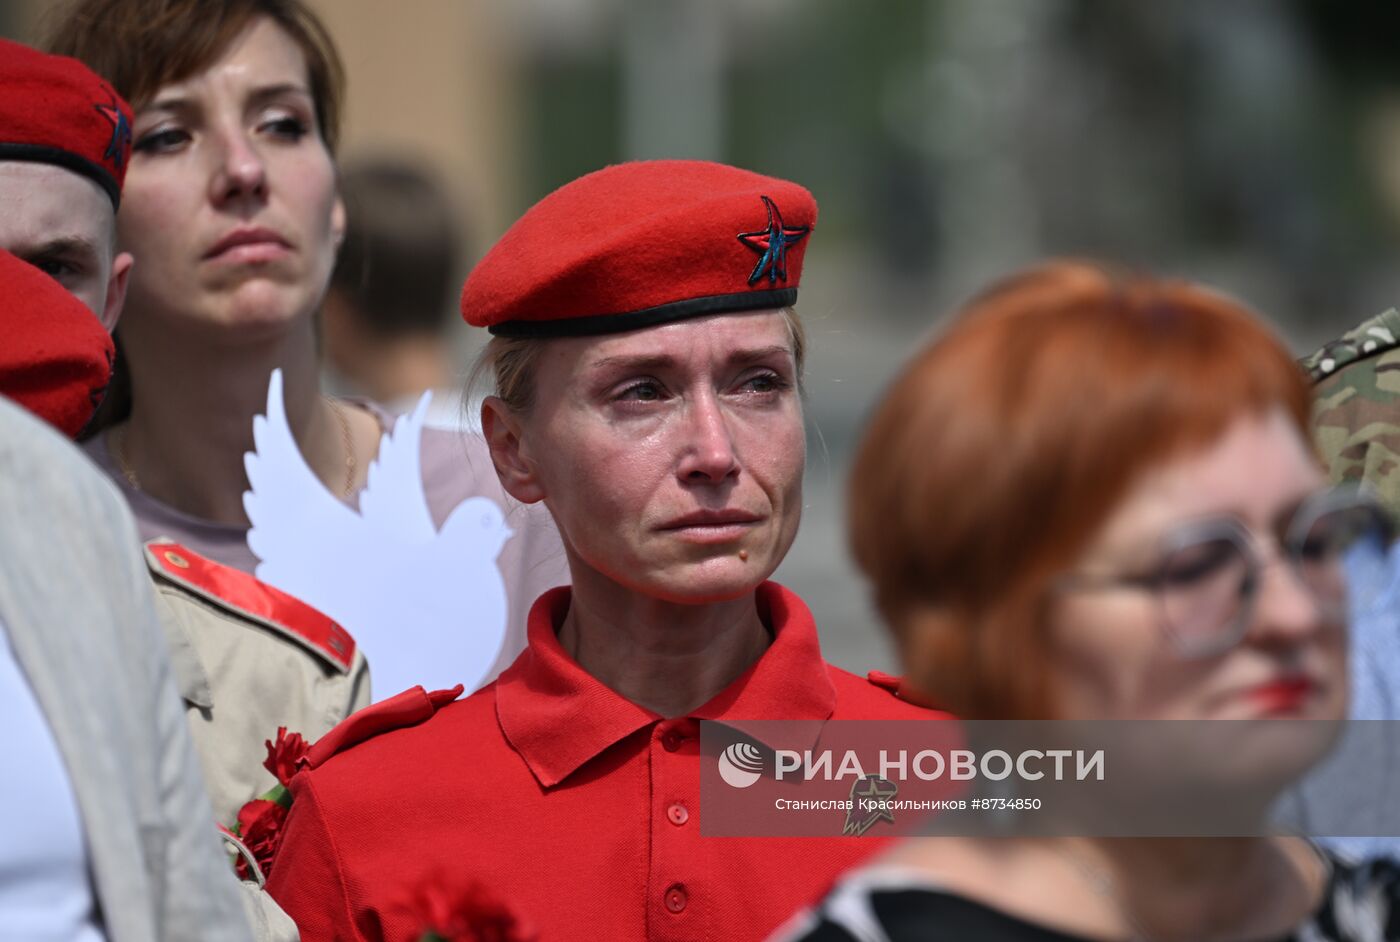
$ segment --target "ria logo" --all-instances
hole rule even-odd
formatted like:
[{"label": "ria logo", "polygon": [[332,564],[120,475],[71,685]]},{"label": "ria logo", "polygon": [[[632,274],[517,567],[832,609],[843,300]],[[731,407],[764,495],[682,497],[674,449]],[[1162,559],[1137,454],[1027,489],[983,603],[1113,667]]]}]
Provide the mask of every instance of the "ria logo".
[{"label": "ria logo", "polygon": [[747,788],[759,779],[763,766],[761,753],[754,744],[746,742],[736,742],[727,747],[718,759],[718,769],[723,780],[729,785],[736,788]]}]

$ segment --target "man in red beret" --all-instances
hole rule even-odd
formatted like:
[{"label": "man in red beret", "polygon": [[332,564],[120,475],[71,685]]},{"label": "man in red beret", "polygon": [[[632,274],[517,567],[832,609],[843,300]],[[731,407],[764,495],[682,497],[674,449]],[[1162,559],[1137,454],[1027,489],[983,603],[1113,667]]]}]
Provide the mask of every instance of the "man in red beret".
[{"label": "man in red beret", "polygon": [[131,148],[131,109],[104,81],[77,60],[46,54],[14,42],[0,40],[0,247],[46,272],[82,301],[109,332],[114,327],[122,305],[132,257],[116,251],[115,217]]},{"label": "man in red beret", "polygon": [[[76,60],[51,55],[0,39],[0,250],[7,252],[0,289],[6,292],[3,327],[7,341],[0,349],[0,393],[13,397],[70,436],[75,438],[102,399],[115,350],[109,335],[120,313],[133,257],[116,251],[115,217],[131,148],[131,109],[98,75]],[[39,310],[31,296],[42,289],[16,273],[13,264],[26,263],[50,276],[96,318],[75,317],[68,309]]]}]

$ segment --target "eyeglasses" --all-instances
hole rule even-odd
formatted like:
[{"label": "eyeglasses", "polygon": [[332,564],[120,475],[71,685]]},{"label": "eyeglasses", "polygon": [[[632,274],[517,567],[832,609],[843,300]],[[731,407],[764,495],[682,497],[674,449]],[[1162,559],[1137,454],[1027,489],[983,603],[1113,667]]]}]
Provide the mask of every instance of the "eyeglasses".
[{"label": "eyeglasses", "polygon": [[[1186,659],[1215,656],[1239,643],[1247,631],[1258,594],[1263,568],[1276,560],[1261,557],[1251,531],[1234,517],[1194,520],[1166,534],[1159,544],[1158,562],[1146,573],[1104,576],[1071,573],[1056,584],[1070,590],[1130,587],[1150,592],[1159,604],[1163,627],[1178,654]],[[1339,488],[1314,494],[1299,507],[1276,542],[1302,585],[1306,587],[1324,617],[1342,619],[1350,612],[1363,612],[1372,607],[1387,585],[1386,553],[1394,531],[1388,515],[1374,500],[1355,488]]]}]

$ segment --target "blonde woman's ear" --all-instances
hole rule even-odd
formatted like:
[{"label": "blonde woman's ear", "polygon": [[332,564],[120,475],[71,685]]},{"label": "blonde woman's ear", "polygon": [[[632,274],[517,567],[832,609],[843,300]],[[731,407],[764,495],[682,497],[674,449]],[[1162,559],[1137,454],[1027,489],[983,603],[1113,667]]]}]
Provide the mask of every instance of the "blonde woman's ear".
[{"label": "blonde woman's ear", "polygon": [[523,428],[520,420],[498,396],[488,396],[482,403],[480,416],[482,431],[487,442],[498,477],[504,489],[514,498],[523,503],[535,503],[546,498],[545,488],[539,478],[523,437]]}]

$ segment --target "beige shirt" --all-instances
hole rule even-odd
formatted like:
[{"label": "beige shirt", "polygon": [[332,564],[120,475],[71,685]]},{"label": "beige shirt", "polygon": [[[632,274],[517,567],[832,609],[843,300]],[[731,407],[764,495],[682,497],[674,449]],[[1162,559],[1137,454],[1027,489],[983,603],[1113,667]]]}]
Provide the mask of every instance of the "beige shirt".
[{"label": "beige shirt", "polygon": [[205,587],[189,567],[189,550],[159,539],[146,545],[146,560],[157,589],[157,609],[170,646],[174,670],[217,820],[231,829],[243,804],[269,790],[277,781],[263,766],[267,741],[276,739],[279,726],[314,741],[351,713],[369,703],[369,670],[360,650],[343,645],[339,653],[302,628],[296,603],[256,613],[234,594]]}]

